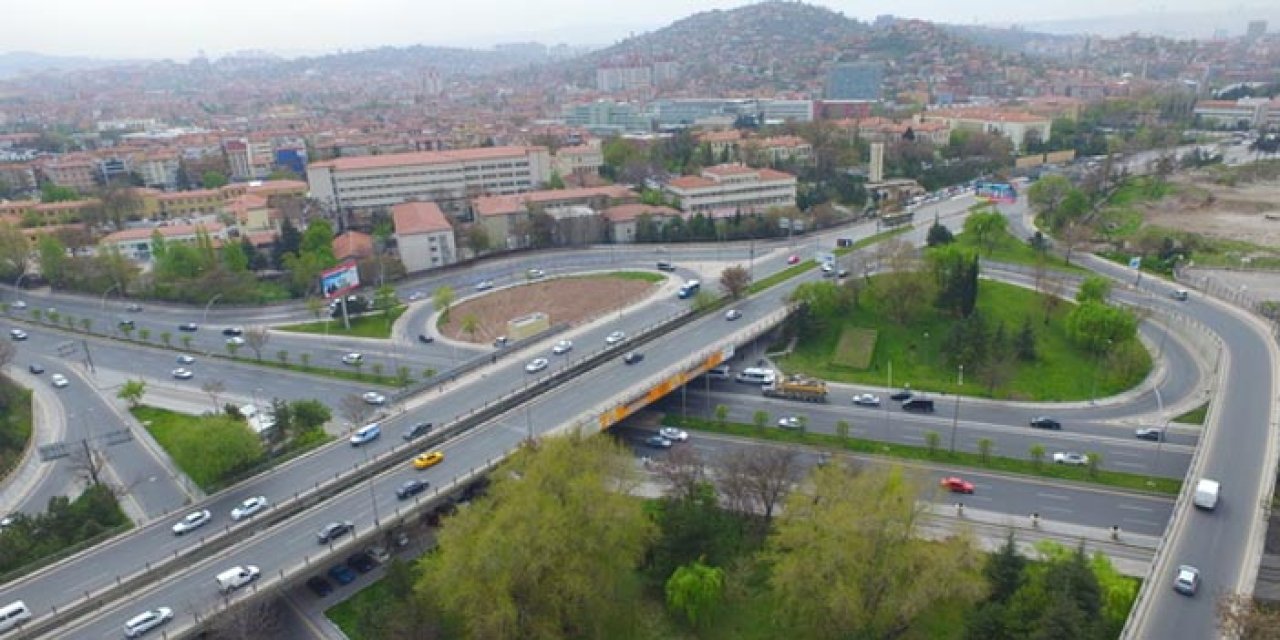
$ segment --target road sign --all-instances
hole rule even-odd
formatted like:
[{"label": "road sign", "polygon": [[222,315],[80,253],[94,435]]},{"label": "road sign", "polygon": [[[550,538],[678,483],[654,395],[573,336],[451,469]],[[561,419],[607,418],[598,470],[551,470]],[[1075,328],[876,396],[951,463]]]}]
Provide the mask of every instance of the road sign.
[{"label": "road sign", "polygon": [[42,462],[45,462],[66,457],[70,455],[70,450],[68,444],[64,442],[60,442],[38,447],[38,454]]},{"label": "road sign", "polygon": [[1142,257],[1138,256],[1139,257],[1131,257],[1129,261],[1129,268],[1134,269],[1140,269]]}]

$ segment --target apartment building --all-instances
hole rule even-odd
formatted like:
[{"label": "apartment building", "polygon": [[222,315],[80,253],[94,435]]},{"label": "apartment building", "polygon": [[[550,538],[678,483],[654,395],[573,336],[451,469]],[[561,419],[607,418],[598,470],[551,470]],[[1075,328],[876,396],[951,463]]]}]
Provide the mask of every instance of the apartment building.
[{"label": "apartment building", "polygon": [[532,212],[571,207],[586,207],[598,212],[614,205],[638,202],[639,195],[624,186],[611,185],[600,187],[536,191],[517,195],[480,197],[473,200],[472,207],[477,223],[484,226],[492,243],[499,248],[516,248],[524,245],[519,235],[521,221],[527,219]]},{"label": "apartment building", "polygon": [[38,164],[38,169],[41,175],[51,183],[60,187],[70,187],[82,192],[86,192],[95,188],[97,184],[95,177],[97,169],[97,159],[87,154],[67,154],[44,160]]},{"label": "apartment building", "polygon": [[634,243],[637,235],[637,225],[642,216],[646,216],[660,226],[673,219],[683,217],[680,211],[670,207],[635,203],[619,205],[607,208],[601,214],[609,226],[609,237],[616,243]]},{"label": "apartment building", "polygon": [[125,257],[138,262],[151,262],[153,255],[153,235],[157,233],[168,243],[193,244],[201,232],[206,233],[217,247],[227,240],[225,227],[218,223],[193,225],[174,225],[145,228],[128,229],[110,234],[100,241],[99,245],[105,249],[115,248]]},{"label": "apartment building", "polygon": [[36,176],[33,166],[26,162],[0,162],[0,182],[3,182],[12,193],[17,194],[33,193],[37,187]]},{"label": "apartment building", "polygon": [[437,203],[444,212],[456,217],[466,217],[467,199],[486,194],[513,194],[532,190],[549,180],[551,169],[550,155],[545,147],[491,147],[450,151],[424,152],[333,159],[308,165],[307,178],[312,196],[331,211],[361,213],[388,209],[395,205],[415,199]]},{"label": "apartment building", "polygon": [[1011,141],[1016,152],[1024,149],[1028,135],[1034,136],[1041,141],[1048,141],[1051,131],[1051,122],[1049,118],[1025,112],[983,108],[965,108],[963,109],[942,109],[923,113],[920,119],[924,122],[943,122],[952,130],[970,130],[1003,135]]},{"label": "apartment building", "polygon": [[565,179],[571,176],[582,177],[598,175],[600,168],[604,165],[601,144],[599,139],[593,139],[584,145],[559,148],[554,155],[553,160],[554,170]]},{"label": "apartment building", "polygon": [[224,141],[223,148],[232,178],[236,180],[257,180],[264,179],[271,173],[274,162],[274,154],[272,146],[269,142],[254,141],[245,138]]},{"label": "apartment building", "polygon": [[453,227],[439,207],[432,202],[406,202],[392,207],[391,212],[399,256],[407,272],[412,273],[453,264],[457,258]]},{"label": "apartment building", "polygon": [[796,201],[796,179],[793,175],[769,169],[758,169],[739,164],[726,164],[705,168],[700,176],[684,176],[671,180],[663,187],[666,193],[678,199],[680,209],[687,213],[700,213],[712,217],[724,217],[733,215],[738,211],[745,213],[762,213],[772,208],[794,206]]}]

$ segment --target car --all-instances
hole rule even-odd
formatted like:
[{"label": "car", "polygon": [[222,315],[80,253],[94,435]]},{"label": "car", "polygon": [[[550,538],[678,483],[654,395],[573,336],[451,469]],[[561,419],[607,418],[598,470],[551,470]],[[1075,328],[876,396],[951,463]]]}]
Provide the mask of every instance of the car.
[{"label": "car", "polygon": [[263,496],[257,496],[246,499],[236,507],[232,509],[231,514],[232,519],[238,521],[252,516],[260,512],[266,508],[268,504],[267,499]]},{"label": "car", "polygon": [[1175,578],[1173,586],[1174,590],[1182,595],[1193,596],[1197,593],[1200,581],[1200,572],[1196,567],[1188,565],[1181,565]]},{"label": "car", "polygon": [[741,318],[743,314],[740,310],[735,309],[731,309],[725,312],[725,319],[728,321],[733,321]]},{"label": "car", "polygon": [[50,380],[52,385],[57,388],[64,388],[69,385],[69,381],[64,375],[55,373],[51,375]]},{"label": "car", "polygon": [[660,435],[654,435],[645,439],[645,444],[651,447],[663,449],[669,448],[673,445],[672,441]]},{"label": "car", "polygon": [[793,430],[801,429],[803,425],[799,417],[795,416],[787,416],[778,420],[778,428]]},{"label": "car", "polygon": [[475,291],[483,291],[491,289],[494,287],[494,282],[491,280],[482,280],[475,285]]},{"label": "car", "polygon": [[1188,295],[1188,291],[1184,289],[1177,289],[1170,293],[1170,297],[1175,300],[1180,301],[1187,301],[1189,296]]},{"label": "car", "polygon": [[511,342],[507,336],[498,336],[493,342],[493,346],[496,348],[502,348],[507,346]]},{"label": "car", "polygon": [[356,573],[344,564],[339,564],[331,567],[327,573],[330,578],[340,585],[347,585],[354,581],[357,577]]},{"label": "car", "polygon": [[1135,438],[1154,441],[1160,441],[1164,439],[1164,430],[1157,428],[1140,428],[1135,430]]},{"label": "car", "polygon": [[934,400],[927,398],[918,396],[914,396],[902,402],[901,407],[903,411],[931,413],[935,412],[935,405]]},{"label": "car", "polygon": [[346,560],[346,564],[360,573],[366,573],[377,567],[377,563],[366,551],[361,551],[349,556]]},{"label": "car", "polygon": [[380,546],[371,546],[365,551],[373,560],[379,564],[386,564],[391,558],[390,553],[384,548]]},{"label": "car", "polygon": [[1089,464],[1089,458],[1087,455],[1075,452],[1054,452],[1053,457],[1054,463],[1075,466],[1085,466]]},{"label": "car", "polygon": [[12,339],[16,341],[20,341],[28,339],[28,335],[24,330],[14,328],[9,332]]},{"label": "car", "polygon": [[226,345],[242,346],[246,344],[246,340],[242,337],[237,336],[226,339]]},{"label": "car", "polygon": [[420,422],[411,426],[403,432],[402,439],[408,441],[421,437],[427,434],[431,431],[433,424],[429,422]]},{"label": "car", "polygon": [[148,610],[133,617],[124,623],[125,636],[129,638],[139,637],[149,631],[165,624],[172,620],[174,615],[173,610],[168,607],[160,607],[153,610]]},{"label": "car", "polygon": [[353,447],[357,447],[375,440],[381,436],[380,424],[375,422],[366,425],[358,429],[350,436],[349,441]]},{"label": "car", "polygon": [[177,363],[187,365],[193,364],[196,362],[195,358],[189,355],[184,354],[177,356],[176,361]]},{"label": "car", "polygon": [[188,332],[196,332],[198,329],[198,325],[193,322],[189,322],[178,325],[179,331]]},{"label": "car", "polygon": [[241,336],[244,331],[242,327],[236,326],[227,327],[222,330],[222,334],[225,336]]},{"label": "car", "polygon": [[140,312],[143,310],[142,306],[136,303],[131,303],[126,306],[126,311],[131,312]]},{"label": "car", "polygon": [[429,483],[422,480],[413,479],[405,482],[396,489],[396,494],[398,499],[404,500],[423,492],[429,487]]},{"label": "car", "polygon": [[363,363],[363,354],[355,352],[351,352],[343,355],[340,361],[344,364],[354,366]]},{"label": "car", "polygon": [[661,271],[668,272],[673,272],[677,269],[673,264],[667,261],[657,261],[656,268]]},{"label": "car", "polygon": [[528,362],[525,366],[525,371],[528,373],[536,373],[546,369],[549,363],[549,359],[542,357],[538,357]]},{"label": "car", "polygon": [[624,355],[623,360],[625,364],[630,365],[640,363],[644,358],[644,354],[637,351],[632,351]]},{"label": "car", "polygon": [[841,268],[836,272],[837,278],[842,278],[840,279],[846,278],[851,274],[847,269]]},{"label": "car", "polygon": [[361,396],[365,403],[376,406],[385,404],[387,400],[386,396],[376,391],[368,391]]},{"label": "car", "polygon": [[136,328],[136,324],[134,320],[127,318],[122,318],[118,320],[118,326],[121,328],[134,329]]},{"label": "car", "polygon": [[626,339],[626,334],[622,331],[614,331],[606,336],[606,344],[613,345],[621,342]]},{"label": "car", "polygon": [[420,343],[426,344],[430,344],[434,342],[434,338],[425,334],[418,334],[418,339]]},{"label": "car", "polygon": [[46,372],[43,366],[37,363],[31,363],[28,368],[29,372],[38,375]]},{"label": "car", "polygon": [[532,268],[527,270],[526,274],[529,279],[540,279],[546,276],[545,272],[542,269]]},{"label": "car", "polygon": [[1046,416],[1037,416],[1030,421],[1030,426],[1036,428],[1059,430],[1061,429],[1061,423],[1056,419]]},{"label": "car", "polygon": [[416,301],[426,298],[424,292],[420,291],[412,291],[408,297],[408,301]]},{"label": "car", "polygon": [[954,475],[941,479],[940,486],[954,493],[970,494],[974,494],[974,484]]},{"label": "car", "polygon": [[913,392],[907,388],[893,393],[888,397],[892,400],[902,402],[911,399],[913,396]]},{"label": "car", "polygon": [[561,355],[567,353],[573,349],[573,342],[569,340],[565,339],[555,343],[552,350],[552,354]]},{"label": "car", "polygon": [[852,396],[852,404],[859,406],[878,407],[881,405],[881,401],[878,396],[868,393],[865,393]]},{"label": "car", "polygon": [[307,588],[313,592],[318,597],[324,597],[333,592],[333,586],[323,576],[315,576],[306,581]]},{"label": "car", "polygon": [[672,427],[662,427],[659,431],[660,436],[673,442],[684,442],[689,439],[689,435],[687,431]]},{"label": "car", "polygon": [[332,522],[321,528],[317,535],[318,544],[326,544],[351,532],[354,530],[354,524],[348,521],[342,522]]},{"label": "car", "polygon": [[793,254],[788,257],[786,261],[788,265],[794,265],[800,263],[800,256]]},{"label": "car", "polygon": [[171,373],[174,378],[178,379],[185,380],[193,378],[194,374],[191,370],[182,367],[173,369]]},{"label": "car", "polygon": [[212,515],[209,510],[205,509],[190,513],[171,527],[174,534],[180,536],[205,525],[212,519]]},{"label": "car", "polygon": [[26,302],[21,300],[17,300],[12,304],[12,308],[19,310],[25,310],[28,306]]},{"label": "car", "polygon": [[415,469],[427,469],[440,463],[444,459],[444,454],[440,451],[434,451],[420,454],[413,459],[413,465]]}]

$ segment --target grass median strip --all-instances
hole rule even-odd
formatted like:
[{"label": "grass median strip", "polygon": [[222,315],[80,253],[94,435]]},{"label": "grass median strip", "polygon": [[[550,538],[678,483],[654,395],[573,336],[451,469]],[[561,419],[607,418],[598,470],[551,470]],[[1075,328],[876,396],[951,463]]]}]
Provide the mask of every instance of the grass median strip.
[{"label": "grass median strip", "polygon": [[662,424],[689,429],[742,437],[831,448],[898,459],[929,462],[969,467],[983,470],[1099,484],[1131,490],[1176,495],[1181,489],[1181,479],[1148,476],[1107,470],[1057,465],[1048,460],[1038,463],[1028,460],[961,451],[951,452],[942,447],[933,450],[923,447],[826,434],[803,431],[787,431],[772,426],[758,427],[741,423],[725,422],[666,414]]},{"label": "grass median strip", "polygon": [[1207,415],[1209,405],[1207,402],[1192,410],[1173,418],[1172,422],[1184,424],[1199,425],[1203,425]]},{"label": "grass median strip", "polygon": [[301,333],[382,339],[389,339],[394,322],[409,308],[403,305],[392,309],[386,313],[376,313],[350,318],[350,330],[345,327],[340,317],[297,324],[277,326],[275,330]]}]

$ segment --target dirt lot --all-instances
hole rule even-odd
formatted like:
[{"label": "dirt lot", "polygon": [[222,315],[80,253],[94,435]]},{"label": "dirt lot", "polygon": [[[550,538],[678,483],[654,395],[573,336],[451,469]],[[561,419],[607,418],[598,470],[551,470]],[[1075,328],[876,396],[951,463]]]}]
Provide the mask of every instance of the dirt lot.
[{"label": "dirt lot", "polygon": [[1230,186],[1215,183],[1207,173],[1200,172],[1179,176],[1173,180],[1182,188],[1179,195],[1144,205],[1142,209],[1146,223],[1209,236],[1241,241],[1280,249],[1280,180],[1266,180]]},{"label": "dirt lot", "polygon": [[[487,345],[496,337],[507,334],[506,321],[537,311],[547,313],[551,324],[563,323],[576,324],[631,304],[654,292],[661,285],[637,280],[602,276],[596,277],[553,279],[495,291],[454,306],[449,315],[449,322],[439,326],[440,333],[450,338]],[[481,324],[473,337],[461,330],[462,319],[473,314]]]}]

